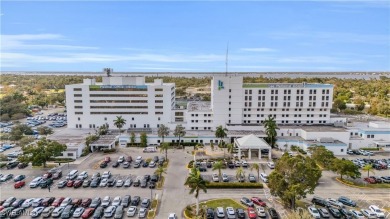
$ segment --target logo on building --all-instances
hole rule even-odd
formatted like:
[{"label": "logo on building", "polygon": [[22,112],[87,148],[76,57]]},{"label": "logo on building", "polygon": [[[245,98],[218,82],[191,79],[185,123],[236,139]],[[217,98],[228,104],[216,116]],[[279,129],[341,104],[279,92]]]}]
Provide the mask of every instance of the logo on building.
[{"label": "logo on building", "polygon": [[220,80],[218,80],[218,90],[224,89],[224,86],[222,81]]}]

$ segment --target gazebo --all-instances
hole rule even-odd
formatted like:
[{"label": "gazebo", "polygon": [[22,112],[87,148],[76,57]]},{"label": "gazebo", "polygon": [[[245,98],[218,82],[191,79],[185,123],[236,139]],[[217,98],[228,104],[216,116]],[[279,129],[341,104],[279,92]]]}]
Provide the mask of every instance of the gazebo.
[{"label": "gazebo", "polygon": [[240,138],[236,138],[234,141],[234,146],[239,149],[238,150],[238,157],[241,157],[241,151],[244,150],[248,150],[248,158],[251,159],[251,151],[254,150],[258,150],[258,158],[261,159],[261,150],[266,149],[268,149],[268,155],[270,160],[271,158],[271,148],[269,144],[263,139],[255,136],[256,135],[251,134]]}]

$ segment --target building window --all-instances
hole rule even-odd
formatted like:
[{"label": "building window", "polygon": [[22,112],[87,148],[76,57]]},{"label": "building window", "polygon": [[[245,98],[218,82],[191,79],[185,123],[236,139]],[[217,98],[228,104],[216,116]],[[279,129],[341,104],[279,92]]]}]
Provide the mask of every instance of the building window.
[{"label": "building window", "polygon": [[74,94],[74,97],[82,97],[82,94]]},{"label": "building window", "polygon": [[74,100],[74,103],[82,103],[82,100]]},{"label": "building window", "polygon": [[107,121],[107,117],[104,117],[104,120]]},{"label": "building window", "polygon": [[82,91],[82,89],[80,88],[74,88],[73,91]]},{"label": "building window", "polygon": [[80,121],[80,117],[78,117],[78,121]]},{"label": "building window", "polygon": [[73,157],[73,153],[67,153],[67,156],[69,156]]}]

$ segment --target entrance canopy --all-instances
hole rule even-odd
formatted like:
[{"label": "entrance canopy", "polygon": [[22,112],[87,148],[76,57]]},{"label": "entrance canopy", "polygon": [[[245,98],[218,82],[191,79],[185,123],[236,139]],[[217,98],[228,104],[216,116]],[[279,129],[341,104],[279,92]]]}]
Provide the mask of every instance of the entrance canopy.
[{"label": "entrance canopy", "polygon": [[251,134],[240,138],[235,139],[234,144],[238,149],[239,155],[240,158],[241,156],[241,150],[248,150],[248,158],[251,159],[251,151],[254,150],[258,150],[258,155],[260,160],[261,158],[261,150],[266,149],[268,149],[268,155],[270,160],[271,158],[271,148],[269,144],[263,139],[255,136],[256,135]]}]

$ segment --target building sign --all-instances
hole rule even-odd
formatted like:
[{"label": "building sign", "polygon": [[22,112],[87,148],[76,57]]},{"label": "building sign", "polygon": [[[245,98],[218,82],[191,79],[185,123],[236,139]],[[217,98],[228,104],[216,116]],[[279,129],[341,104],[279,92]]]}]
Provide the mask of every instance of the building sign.
[{"label": "building sign", "polygon": [[224,89],[224,86],[222,81],[220,80],[218,80],[218,90]]},{"label": "building sign", "polygon": [[130,89],[128,88],[133,89],[147,89],[147,85],[91,85],[88,87],[98,89]]}]

